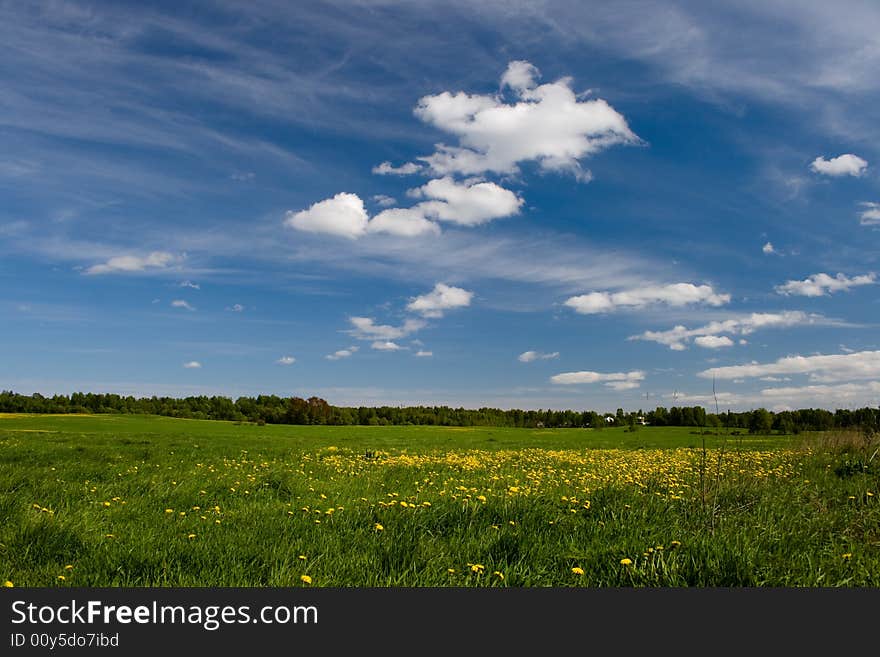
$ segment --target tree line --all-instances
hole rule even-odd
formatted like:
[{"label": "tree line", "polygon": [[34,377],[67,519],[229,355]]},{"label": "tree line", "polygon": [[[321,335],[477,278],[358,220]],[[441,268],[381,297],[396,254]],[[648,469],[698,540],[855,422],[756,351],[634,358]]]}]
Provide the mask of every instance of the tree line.
[{"label": "tree line", "polygon": [[856,428],[876,430],[880,427],[880,409],[873,408],[825,410],[817,408],[772,412],[763,408],[739,412],[708,413],[704,407],[658,407],[645,413],[641,410],[626,412],[619,407],[614,413],[600,413],[595,411],[498,409],[492,408],[467,409],[444,406],[367,406],[351,407],[335,406],[316,396],[307,398],[266,395],[233,399],[221,396],[159,397],[140,397],[78,392],[70,395],[44,396],[38,393],[25,395],[3,390],[0,394],[0,412],[11,413],[112,414],[148,414],[181,418],[221,420],[267,424],[324,425],[371,425],[489,426],[533,428],[603,428],[613,426],[627,426],[634,431],[644,424],[652,426],[686,426],[713,429],[745,430],[751,433],[796,433],[804,431]]}]

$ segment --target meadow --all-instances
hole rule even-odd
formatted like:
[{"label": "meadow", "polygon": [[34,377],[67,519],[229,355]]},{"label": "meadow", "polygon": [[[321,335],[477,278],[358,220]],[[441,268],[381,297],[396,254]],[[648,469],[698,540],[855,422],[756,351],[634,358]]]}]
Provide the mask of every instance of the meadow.
[{"label": "meadow", "polygon": [[790,436],[704,435],[694,428],[662,427],[536,430],[483,427],[339,427],[242,424],[148,416],[61,416],[0,414],[0,580],[15,586],[311,586],[329,587],[406,586],[808,586],[880,586],[880,462],[876,442],[857,432]]}]

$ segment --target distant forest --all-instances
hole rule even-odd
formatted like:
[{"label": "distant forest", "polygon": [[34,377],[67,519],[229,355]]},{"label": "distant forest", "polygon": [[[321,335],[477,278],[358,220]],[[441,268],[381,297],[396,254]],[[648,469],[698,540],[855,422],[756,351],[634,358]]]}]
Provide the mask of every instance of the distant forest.
[{"label": "distant forest", "polygon": [[880,409],[872,408],[827,410],[817,409],[772,412],[762,408],[741,412],[708,413],[702,406],[658,408],[647,411],[626,412],[620,408],[615,412],[501,409],[491,408],[469,409],[444,406],[414,406],[346,407],[334,406],[319,397],[282,397],[271,395],[233,399],[221,396],[163,397],[138,398],[113,394],[77,393],[47,397],[40,394],[25,395],[3,390],[0,394],[0,413],[44,413],[149,414],[181,418],[220,420],[266,424],[325,425],[379,425],[490,426],[536,428],[602,428],[614,426],[627,426],[634,430],[644,424],[652,426],[689,426],[707,429],[737,429],[759,434],[854,428],[872,432],[880,430]]}]

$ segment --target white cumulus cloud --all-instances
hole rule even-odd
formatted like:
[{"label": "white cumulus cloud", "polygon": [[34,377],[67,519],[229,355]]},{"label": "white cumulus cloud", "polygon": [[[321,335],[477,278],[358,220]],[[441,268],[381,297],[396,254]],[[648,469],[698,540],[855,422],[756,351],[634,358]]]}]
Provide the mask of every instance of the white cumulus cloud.
[{"label": "white cumulus cloud", "polygon": [[178,263],[182,260],[182,256],[176,256],[168,252],[156,251],[144,256],[130,255],[116,256],[111,258],[104,263],[94,265],[85,269],[84,274],[95,275],[113,273],[126,273],[141,272],[149,270],[164,269]]},{"label": "white cumulus cloud", "polygon": [[767,255],[776,253],[775,249],[772,243],[768,241],[769,242],[766,242],[762,248],[762,252]]},{"label": "white cumulus cloud", "polygon": [[341,192],[331,198],[316,202],[307,209],[297,212],[287,211],[284,224],[300,231],[329,234],[354,239],[364,235],[367,229],[368,216],[361,198],[356,194]]},{"label": "white cumulus cloud", "polygon": [[834,292],[847,290],[853,287],[872,284],[876,282],[876,274],[870,273],[850,278],[839,272],[834,278],[825,273],[816,273],[803,280],[790,280],[785,283],[774,288],[779,294],[815,297],[829,295]]},{"label": "white cumulus cloud", "polygon": [[594,292],[569,298],[563,304],[582,314],[592,314],[613,312],[620,308],[640,308],[655,304],[664,304],[675,307],[698,303],[713,306],[720,306],[730,302],[730,295],[717,293],[710,285],[695,285],[691,283],[678,283],[662,286],[647,286],[619,292]]},{"label": "white cumulus cloud", "polygon": [[187,369],[198,369],[202,367],[201,363],[197,361],[190,361],[183,364],[183,367]]},{"label": "white cumulus cloud", "polygon": [[820,174],[836,177],[848,175],[857,177],[862,175],[867,168],[868,162],[861,158],[853,154],[844,154],[837,157],[827,160],[822,156],[816,158],[810,165],[811,170]]},{"label": "white cumulus cloud", "polygon": [[430,357],[434,356],[432,351],[424,350],[419,350],[413,354],[417,357]]},{"label": "white cumulus cloud", "polygon": [[413,298],[407,306],[408,311],[420,314],[424,317],[435,318],[442,317],[445,311],[469,306],[473,296],[473,292],[460,288],[441,283],[437,283],[432,291],[423,295]]},{"label": "white cumulus cloud", "polygon": [[518,361],[525,363],[533,362],[539,360],[551,360],[556,359],[560,356],[559,352],[546,353],[538,351],[530,350],[522,353],[517,357]]},{"label": "white cumulus cloud", "polygon": [[624,117],[602,99],[582,99],[571,89],[571,78],[563,78],[551,83],[537,85],[538,69],[526,61],[513,61],[501,77],[502,87],[510,90],[515,97],[511,103],[498,95],[482,95],[446,91],[420,98],[415,110],[416,116],[425,122],[456,137],[458,145],[438,144],[436,153],[418,158],[439,175],[455,174],[472,175],[488,172],[514,173],[521,162],[536,161],[543,170],[581,172],[580,160],[616,144],[637,142],[638,138],[630,129]]},{"label": "white cumulus cloud", "polygon": [[281,365],[288,366],[293,364],[296,362],[296,358],[292,356],[283,356],[277,360],[276,363]]}]

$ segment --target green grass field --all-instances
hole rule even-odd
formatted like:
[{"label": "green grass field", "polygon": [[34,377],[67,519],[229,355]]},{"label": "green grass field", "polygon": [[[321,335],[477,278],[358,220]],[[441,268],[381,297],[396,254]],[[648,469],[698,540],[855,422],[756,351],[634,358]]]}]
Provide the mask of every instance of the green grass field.
[{"label": "green grass field", "polygon": [[490,428],[263,426],[142,416],[44,416],[0,415],[0,578],[19,586],[873,586],[880,584],[880,456],[858,435],[808,436],[701,435],[689,428],[527,430]]}]

